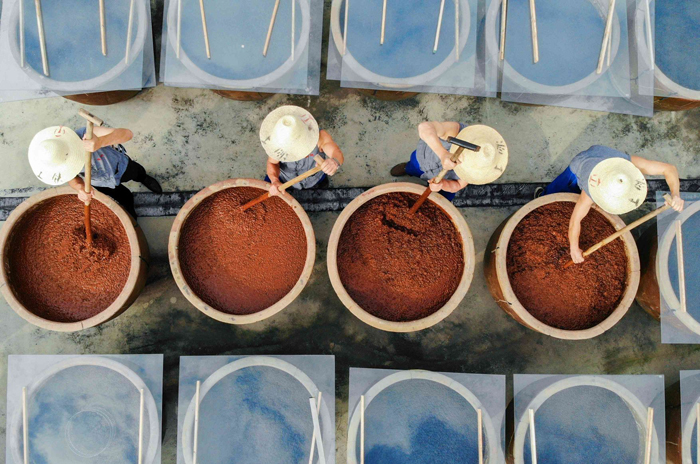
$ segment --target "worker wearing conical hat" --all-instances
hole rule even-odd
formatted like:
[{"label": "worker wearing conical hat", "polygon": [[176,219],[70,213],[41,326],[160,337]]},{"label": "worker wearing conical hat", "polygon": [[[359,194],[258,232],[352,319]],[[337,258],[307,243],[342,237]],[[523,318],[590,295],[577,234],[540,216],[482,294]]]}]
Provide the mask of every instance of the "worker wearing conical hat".
[{"label": "worker wearing conical hat", "polygon": [[135,218],[134,200],[131,191],[121,184],[128,181],[137,181],[153,192],[162,193],[161,187],[155,179],[147,174],[145,168],[127,156],[126,150],[122,145],[133,138],[131,130],[118,128],[94,127],[93,137],[89,140],[81,140],[85,133],[85,127],[76,131],[63,126],[55,126],[43,130],[36,134],[30,145],[28,153],[30,164],[36,176],[43,182],[50,185],[60,185],[66,183],[75,190],[80,200],[89,204],[93,196],[92,189],[90,193],[85,192],[84,181],[80,175],[84,173],[86,151],[92,152],[91,185],[101,192],[113,198],[128,212]]},{"label": "worker wearing conical hat", "polygon": [[269,192],[271,196],[280,194],[279,187],[284,183],[316,167],[315,156],[318,155],[324,159],[321,171],[293,185],[292,188],[301,189],[322,188],[329,185],[328,176],[333,176],[344,163],[344,155],[329,133],[324,130],[320,130],[318,124],[310,112],[300,107],[287,105],[277,108],[266,117],[261,126],[260,133],[260,140],[268,156],[266,171],[266,180],[272,184]]},{"label": "worker wearing conical hat", "polygon": [[[492,182],[499,178],[504,172],[508,162],[508,151],[505,141],[495,129],[482,125],[468,125],[456,122],[423,122],[418,125],[419,142],[416,149],[411,155],[408,162],[398,164],[391,169],[390,174],[395,177],[408,175],[428,181],[431,190],[439,192],[451,202],[457,193],[471,183],[480,185]],[[477,152],[462,149],[459,162],[452,161],[452,157],[460,147],[447,140],[454,138],[480,146]],[[433,182],[443,169],[449,170],[440,182]]]},{"label": "worker wearing conical hat", "polygon": [[625,214],[639,207],[645,200],[647,193],[647,184],[644,175],[663,175],[669,187],[672,197],[671,207],[677,211],[682,211],[684,203],[679,194],[680,184],[679,175],[675,166],[667,163],[649,160],[637,156],[633,156],[606,146],[595,145],[575,156],[568,168],[544,189],[544,194],[567,192],[580,194],[569,223],[570,254],[574,263],[584,262],[582,251],[579,246],[579,240],[582,220],[587,214],[594,203],[610,214]]}]

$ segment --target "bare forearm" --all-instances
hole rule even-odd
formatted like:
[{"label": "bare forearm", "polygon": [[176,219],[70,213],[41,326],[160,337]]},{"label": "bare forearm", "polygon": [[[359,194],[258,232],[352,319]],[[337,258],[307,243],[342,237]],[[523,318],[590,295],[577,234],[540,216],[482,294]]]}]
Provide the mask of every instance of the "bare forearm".
[{"label": "bare forearm", "polygon": [[447,192],[455,193],[466,187],[466,182],[463,186],[463,184],[456,180],[443,180],[442,185],[442,190],[443,190]]},{"label": "bare forearm", "polygon": [[572,216],[570,220],[569,229],[568,234],[570,247],[575,249],[579,248],[580,234],[581,228],[581,224],[580,220]]},{"label": "bare forearm", "polygon": [[434,124],[429,122],[419,124],[419,135],[420,137],[442,161],[449,159],[449,153],[443,146]]},{"label": "bare forearm", "polygon": [[676,167],[669,164],[667,168],[664,172],[664,176],[667,183],[671,192],[672,196],[678,196],[680,193],[680,181],[678,171]]},{"label": "bare forearm", "polygon": [[85,186],[83,179],[77,176],[69,181],[68,180],[68,185],[73,189],[77,191],[83,191]]},{"label": "bare forearm", "polygon": [[272,183],[278,182],[280,181],[279,177],[280,173],[280,167],[279,163],[273,163],[269,161],[267,163],[266,171],[267,175]]}]

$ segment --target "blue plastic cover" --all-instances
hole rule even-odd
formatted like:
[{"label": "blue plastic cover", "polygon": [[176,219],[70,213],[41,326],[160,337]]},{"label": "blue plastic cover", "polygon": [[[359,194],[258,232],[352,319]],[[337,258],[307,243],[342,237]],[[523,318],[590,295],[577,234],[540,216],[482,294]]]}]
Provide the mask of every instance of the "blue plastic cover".
[{"label": "blue plastic cover", "polygon": [[[496,97],[498,68],[496,52],[487,50],[484,40],[485,13],[492,0],[400,0],[387,0],[384,24],[384,43],[381,43],[384,2],[375,0],[333,0],[331,10],[330,36],[328,58],[328,79],[340,80],[343,87],[384,90],[443,93]],[[348,12],[347,25],[347,41],[345,37],[346,7]]]},{"label": "blue plastic cover", "polygon": [[665,462],[665,409],[663,376],[643,375],[600,376],[530,375],[514,375],[515,429],[513,454],[515,464],[531,464],[532,460],[530,417],[529,410],[533,410],[537,461],[549,464],[566,464],[574,462],[606,462],[643,463],[646,450],[648,408],[653,408],[651,463],[660,464]]},{"label": "blue plastic cover", "polygon": [[295,94],[318,95],[320,84],[320,53],[323,17],[323,0],[281,0],[275,18],[267,54],[263,55],[269,26],[277,0],[246,1],[242,0],[203,0],[210,54],[208,59],[200,3],[195,0],[166,0],[165,4],[162,39],[160,76],[165,85],[230,90],[273,92]]},{"label": "blue plastic cover", "polygon": [[[139,89],[155,85],[155,75],[150,8],[150,3],[145,0],[133,0],[133,12],[131,8],[131,0],[105,1],[106,56],[102,54],[99,6],[97,1],[80,0],[44,1],[40,3],[46,50],[47,70],[44,69],[35,3],[30,0],[4,0],[2,4],[2,20],[0,26],[0,59],[3,64],[3,71],[0,75],[0,101],[7,101],[70,94]],[[127,41],[130,12],[132,21],[129,49],[127,58]],[[24,40],[24,55],[22,51],[22,36]]]},{"label": "blue plastic cover", "polygon": [[[653,31],[654,13],[645,0],[536,0],[535,11],[539,59],[535,63],[531,21],[530,0],[508,0],[505,57],[501,64],[502,74],[501,96],[503,100],[533,104],[550,105],[649,116],[653,115],[653,48],[648,46],[648,39]],[[603,60],[601,72],[597,72],[610,1],[615,1],[613,18],[611,24],[611,47]],[[500,24],[500,2],[492,4],[486,20]],[[500,28],[494,28],[487,38],[487,44],[498,48]]]}]

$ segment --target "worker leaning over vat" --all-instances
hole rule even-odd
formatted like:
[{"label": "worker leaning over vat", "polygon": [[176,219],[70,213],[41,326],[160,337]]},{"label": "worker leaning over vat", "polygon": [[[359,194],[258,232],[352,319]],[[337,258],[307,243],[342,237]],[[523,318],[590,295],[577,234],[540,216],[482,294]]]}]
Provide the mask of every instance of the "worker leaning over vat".
[{"label": "worker leaning over vat", "polygon": [[463,189],[469,184],[485,184],[495,181],[505,170],[508,160],[507,146],[500,134],[493,128],[482,125],[468,125],[456,122],[422,122],[417,126],[420,140],[409,161],[395,166],[389,171],[393,177],[410,176],[417,177],[427,181],[431,190],[440,193],[450,201],[454,200],[457,192]]},{"label": "worker leaning over vat", "polygon": [[579,245],[581,222],[588,213],[594,203],[609,213],[618,215],[627,213],[642,205],[647,195],[647,184],[644,175],[663,175],[669,187],[672,196],[671,207],[677,211],[682,211],[684,203],[679,194],[680,184],[679,175],[676,167],[668,163],[650,160],[637,156],[632,156],[607,146],[595,145],[574,157],[567,169],[545,188],[537,192],[536,196],[564,192],[579,193],[580,195],[572,214],[569,225],[569,238],[571,259],[576,263],[584,262],[583,252]]},{"label": "worker leaning over vat", "polygon": [[[288,105],[273,110],[262,123],[260,131],[260,140],[268,156],[266,171],[267,175],[265,180],[273,184],[269,192],[270,196],[278,195],[290,187],[300,190],[305,189],[323,188],[329,185],[328,176],[333,176],[344,163],[344,155],[329,133],[320,129],[317,122],[310,112],[300,107]],[[321,168],[307,177],[290,184],[285,184],[313,170],[317,166]]]},{"label": "worker leaning over vat", "polygon": [[[122,183],[129,181],[137,181],[153,192],[162,193],[162,188],[155,178],[148,175],[144,167],[129,157],[123,144],[133,139],[133,134],[129,129],[119,128],[94,127],[92,138],[86,140],[86,127],[74,131],[69,128],[62,126],[42,130],[33,139],[29,149],[29,160],[34,173],[43,182],[54,186],[66,183],[77,192],[79,199],[88,205],[93,197],[93,191],[86,192],[84,180],[80,175],[84,175],[83,150],[92,153],[91,180],[90,184],[101,192],[115,199],[132,217],[136,217],[133,194]],[[70,151],[67,147],[74,147]]]}]

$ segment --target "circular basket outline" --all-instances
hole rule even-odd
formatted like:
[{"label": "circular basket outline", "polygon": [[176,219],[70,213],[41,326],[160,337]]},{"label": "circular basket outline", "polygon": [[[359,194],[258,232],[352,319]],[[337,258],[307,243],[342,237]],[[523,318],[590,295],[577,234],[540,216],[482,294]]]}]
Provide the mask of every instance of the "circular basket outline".
[{"label": "circular basket outline", "polygon": [[[267,367],[276,369],[289,375],[298,381],[309,393],[312,397],[317,399],[320,391],[308,375],[299,368],[288,362],[278,358],[266,356],[249,356],[231,362],[218,369],[207,378],[200,386],[200,405],[213,386],[227,376],[243,369],[254,367]],[[193,396],[189,403],[183,422],[182,439],[182,447],[185,464],[192,464],[195,405],[196,398]],[[321,435],[324,439],[324,452],[326,460],[330,460],[335,450],[331,445],[334,428],[330,425],[334,423],[334,418],[331,418],[326,398],[322,398],[319,418]]]},{"label": "circular basket outline", "polygon": [[[526,88],[532,93],[550,95],[573,95],[592,84],[606,73],[597,74],[595,67],[589,75],[578,81],[563,85],[547,85],[532,81],[517,71],[509,62],[506,54],[503,64],[502,76],[508,74],[511,80],[515,82],[520,86]],[[501,9],[502,0],[493,2],[486,13],[486,44],[488,56],[495,56],[499,54],[500,46],[497,40],[496,25]],[[621,33],[620,18],[615,10],[611,33],[612,41],[611,64],[619,53]],[[595,0],[587,0],[604,16],[600,18],[605,18],[607,11],[601,12],[602,6]]]},{"label": "circular basket outline", "polygon": [[[137,6],[135,10],[138,16],[138,26],[132,43],[136,43],[136,46],[131,48],[128,65],[123,58],[108,71],[96,77],[81,81],[61,81],[55,80],[38,72],[27,63],[25,67],[21,69],[34,81],[43,87],[52,91],[83,93],[88,90],[98,89],[116,78],[134,64],[134,58],[144,49],[146,40],[146,25],[151,23],[147,18],[145,0],[136,0]],[[8,27],[7,31],[9,47],[16,64],[20,68],[20,51],[15,27]],[[9,24],[19,26],[19,2],[16,2],[10,13]]]},{"label": "circular basket outline", "polygon": [[[344,0],[333,0],[331,6],[331,18],[330,22],[331,32],[336,49],[341,57],[341,66],[346,63],[356,74],[368,83],[383,87],[409,88],[428,84],[446,73],[457,61],[454,51],[454,44],[444,61],[428,72],[415,76],[403,78],[392,78],[380,75],[366,68],[355,59],[350,50],[349,45],[344,57],[338,48],[338,44],[343,44],[343,36],[340,25],[340,16],[341,6]],[[463,29],[466,33],[460,35],[459,47],[462,52],[466,46],[471,30],[471,9],[469,5],[469,0],[458,0],[464,14],[460,14],[460,33]]]},{"label": "circular basket outline", "polygon": [[700,323],[688,312],[684,312],[680,311],[680,301],[671,283],[669,268],[669,260],[670,250],[676,236],[676,228],[671,226],[675,221],[680,220],[683,225],[689,218],[700,211],[700,201],[697,201],[680,213],[678,218],[671,222],[665,232],[659,244],[657,255],[657,270],[658,282],[661,298],[666,304],[672,312],[675,317],[688,329],[696,334],[700,335]]},{"label": "circular basket outline", "polygon": [[[574,387],[589,386],[602,388],[616,394],[628,407],[638,425],[640,453],[644,457],[643,446],[646,439],[646,429],[647,409],[631,391],[622,385],[612,380],[598,376],[582,375],[562,379],[555,382],[540,391],[530,402],[523,411],[532,409],[536,412],[545,402],[560,392]],[[529,417],[524,413],[519,420],[516,419],[513,451],[515,464],[526,464],[524,460],[524,447],[526,435],[529,429]],[[651,458],[652,463],[659,464],[659,439],[655,424],[653,424]]]},{"label": "circular basket outline", "polygon": [[[138,374],[120,362],[107,358],[96,356],[78,356],[55,364],[46,369],[27,389],[27,400],[31,398],[35,392],[39,390],[55,375],[61,371],[74,367],[91,366],[106,368],[116,372],[131,382],[137,391],[144,390],[144,411],[147,415],[149,420],[149,437],[144,458],[144,463],[149,464],[154,463],[160,446],[160,418],[155,400],[149,388]],[[12,416],[11,424],[8,429],[12,457],[15,463],[19,464],[23,462],[22,454],[19,444],[22,440],[20,433],[22,422],[22,408],[18,407]]]},{"label": "circular basket outline", "polygon": [[[541,333],[557,338],[568,340],[580,340],[592,338],[600,335],[610,329],[622,319],[635,299],[641,274],[639,255],[634,239],[629,231],[620,237],[625,245],[627,258],[627,287],[617,307],[607,318],[597,325],[584,330],[569,330],[559,329],[545,324],[534,317],[519,301],[514,292],[508,276],[506,264],[508,245],[514,229],[532,211],[547,204],[565,201],[576,203],[580,195],[572,193],[560,193],[551,195],[545,195],[531,201],[517,211],[507,219],[495,247],[495,271],[505,300],[511,309],[523,321],[525,325]],[[594,204],[591,208],[604,216],[617,231],[624,228],[626,224],[617,216],[609,214]]]},{"label": "circular basket outline", "polygon": [[211,185],[201,190],[189,200],[185,204],[178,213],[174,221],[169,235],[168,250],[168,257],[172,274],[175,281],[182,294],[200,311],[218,321],[231,324],[248,324],[258,322],[273,316],[281,311],[294,301],[304,289],[312,274],[316,256],[316,243],[315,234],[310,220],[300,203],[288,194],[278,196],[293,209],[305,232],[307,253],[304,267],[295,286],[283,297],[273,305],[255,313],[244,315],[236,315],[227,313],[214,308],[202,300],[190,287],[183,275],[179,258],[179,241],[182,228],[190,215],[203,200],[219,192],[229,188],[244,187],[253,187],[268,191],[271,184],[257,179],[237,178],[221,181]]},{"label": "circular basket outline", "polygon": [[376,186],[354,198],[343,210],[336,220],[329,238],[327,252],[327,267],[332,286],[339,299],[357,318],[369,325],[384,331],[395,332],[411,332],[428,328],[440,322],[452,313],[456,309],[466,295],[473,279],[476,258],[472,234],[468,225],[460,211],[449,201],[438,193],[432,191],[428,198],[444,211],[451,221],[462,240],[464,267],[462,277],[456,290],[447,302],[438,310],[424,318],[402,322],[387,321],[376,316],[365,310],[353,300],[345,288],[339,276],[337,262],[337,250],[341,234],[348,220],[362,205],[376,197],[390,193],[413,193],[419,195],[423,193],[426,187],[415,183],[395,182]]},{"label": "circular basket outline", "polygon": [[[481,409],[483,413],[483,429],[486,439],[487,453],[485,462],[492,463],[499,462],[500,452],[499,440],[500,434],[496,430],[490,416],[479,399],[464,385],[443,374],[424,370],[410,370],[393,373],[374,383],[365,393],[365,411],[373,401],[384,390],[391,386],[401,382],[413,380],[427,380],[445,386],[459,395],[476,411]],[[356,449],[360,424],[361,404],[359,400],[351,415],[348,427],[347,458],[347,464],[358,464]]]},{"label": "circular basket outline", "polygon": [[[663,97],[684,98],[694,100],[700,100],[700,89],[692,89],[684,86],[674,81],[664,73],[656,63],[652,63],[655,80],[673,94],[669,95],[658,95]],[[645,29],[645,20],[644,15],[646,14],[642,9],[637,8],[635,14],[635,28],[636,42],[643,60],[646,65],[647,69],[652,67],[650,56],[649,46]]]},{"label": "circular basket outline", "polygon": [[93,198],[106,206],[119,220],[126,233],[130,247],[130,268],[127,280],[119,296],[105,309],[99,313],[85,320],[74,322],[58,322],[40,317],[27,309],[14,294],[7,271],[5,263],[5,250],[11,237],[14,228],[25,213],[36,207],[45,200],[64,195],[75,195],[75,191],[69,185],[47,189],[40,193],[33,195],[16,207],[9,216],[0,230],[0,292],[14,311],[26,321],[43,329],[62,332],[72,332],[96,326],[108,321],[120,312],[122,308],[131,297],[132,290],[136,287],[141,267],[146,260],[139,250],[139,238],[136,232],[137,223],[115,200],[97,190],[93,190]]},{"label": "circular basket outline", "polygon": [[[299,40],[295,45],[296,51],[293,60],[291,56],[276,69],[265,75],[248,79],[228,79],[216,76],[203,70],[194,63],[189,57],[181,45],[180,52],[180,58],[173,58],[182,63],[196,78],[205,83],[227,89],[246,89],[263,87],[280,79],[291,70],[304,54],[309,44],[310,27],[310,0],[294,0],[299,4],[302,17],[302,27]],[[177,0],[165,0],[169,1],[167,17],[167,25],[177,24]],[[177,27],[167,27],[168,43],[174,51],[177,47]]]}]

